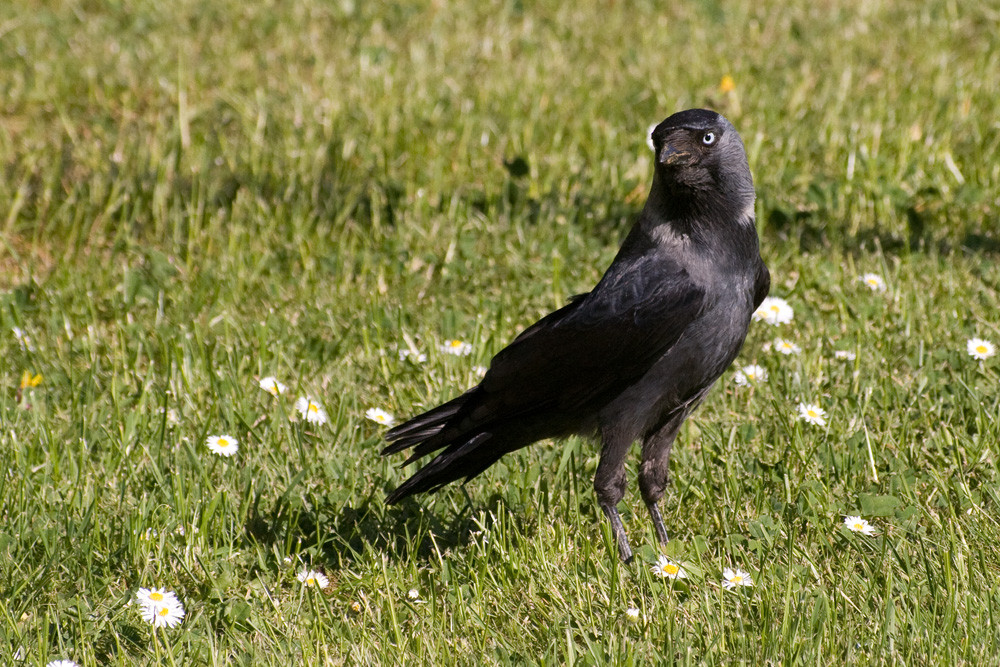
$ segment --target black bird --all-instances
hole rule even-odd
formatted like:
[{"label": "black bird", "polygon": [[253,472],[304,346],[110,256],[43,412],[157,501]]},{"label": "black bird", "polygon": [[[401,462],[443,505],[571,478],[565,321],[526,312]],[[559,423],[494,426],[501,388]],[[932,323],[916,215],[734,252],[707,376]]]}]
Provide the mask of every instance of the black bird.
[{"label": "black bird", "polygon": [[639,486],[661,544],[668,539],[658,506],[668,480],[670,450],[681,425],[736,356],[746,337],[753,312],[769,291],[770,275],[760,256],[754,209],[755,192],[742,139],[727,119],[711,110],[695,109],[675,113],[652,130],[656,169],[647,203],[609,268],[591,292],[573,297],[568,304],[526,329],[494,357],[483,381],[460,396],[388,431],[383,455],[414,449],[404,465],[441,450],[433,459],[386,497],[390,505],[416,493],[433,491],[459,478],[472,479],[506,454],[540,440],[576,434],[601,436],[602,448],[593,487],[601,507],[610,522],[623,561],[633,556],[617,508],[626,491],[625,458],[634,440],[642,440]]}]

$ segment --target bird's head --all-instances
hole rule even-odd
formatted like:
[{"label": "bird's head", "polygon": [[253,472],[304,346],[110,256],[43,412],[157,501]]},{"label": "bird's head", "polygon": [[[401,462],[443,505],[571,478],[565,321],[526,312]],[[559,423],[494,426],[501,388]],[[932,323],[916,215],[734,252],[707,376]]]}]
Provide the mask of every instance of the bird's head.
[{"label": "bird's head", "polygon": [[698,203],[716,207],[721,200],[741,211],[749,209],[751,216],[754,197],[753,183],[743,142],[732,124],[723,116],[713,111],[702,109],[692,109],[673,114],[653,129],[650,138],[655,155],[657,177],[669,197],[678,205],[685,201],[699,209]]}]

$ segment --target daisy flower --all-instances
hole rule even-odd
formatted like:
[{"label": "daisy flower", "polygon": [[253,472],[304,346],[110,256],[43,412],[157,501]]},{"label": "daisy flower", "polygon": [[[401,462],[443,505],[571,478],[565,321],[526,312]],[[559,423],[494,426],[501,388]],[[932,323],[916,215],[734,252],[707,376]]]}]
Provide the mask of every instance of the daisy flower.
[{"label": "daisy flower", "polygon": [[443,341],[439,348],[442,352],[458,356],[467,356],[472,353],[472,348],[471,344],[455,339]]},{"label": "daisy flower", "polygon": [[680,579],[687,578],[687,573],[680,564],[673,561],[665,556],[661,555],[656,563],[651,568],[652,573],[663,578],[676,579]]},{"label": "daisy flower", "polygon": [[834,358],[838,360],[849,361],[854,361],[856,358],[856,353],[850,351],[842,350],[834,350]]},{"label": "daisy flower", "polygon": [[734,377],[734,382],[741,387],[766,381],[768,376],[767,370],[756,364],[750,364],[737,371]]},{"label": "daisy flower", "polygon": [[295,408],[306,421],[320,425],[325,424],[328,419],[326,411],[311,399],[311,397],[300,397],[295,404]]},{"label": "daisy flower", "polygon": [[215,454],[225,457],[232,457],[238,450],[238,443],[237,439],[229,435],[220,435],[218,436],[209,436],[206,441],[207,447]]},{"label": "daisy flower", "polygon": [[807,423],[819,426],[826,426],[826,412],[817,404],[813,404],[799,403],[798,407],[799,419],[806,421]]},{"label": "daisy flower", "polygon": [[155,628],[164,627],[173,628],[180,624],[184,617],[185,611],[182,604],[176,598],[172,598],[161,604],[156,604],[142,607],[141,612],[142,618],[149,623]]},{"label": "daisy flower", "polygon": [[783,355],[791,355],[800,353],[801,349],[798,345],[791,341],[783,338],[777,338],[773,343],[772,348]]},{"label": "daisy flower", "polygon": [[972,338],[967,341],[967,353],[975,359],[982,361],[995,355],[995,346],[991,342],[984,339],[976,338]]},{"label": "daisy flower", "polygon": [[323,589],[327,587],[329,583],[328,578],[321,572],[313,570],[303,570],[297,575],[297,579],[306,587],[316,587]]},{"label": "daisy flower", "polygon": [[412,600],[417,601],[420,599],[419,592],[416,588],[412,588],[407,592],[407,597]]},{"label": "daisy flower", "polygon": [[876,534],[873,526],[866,520],[858,516],[846,516],[844,520],[844,525],[850,530],[854,532],[858,532],[868,536],[873,536]]},{"label": "daisy flower", "polygon": [[753,587],[753,582],[750,573],[739,569],[725,568],[723,571],[723,580],[722,584],[725,589],[730,590],[740,586]]},{"label": "daisy flower", "polygon": [[136,594],[136,601],[140,606],[145,607],[167,604],[169,602],[177,602],[176,594],[163,588],[154,588],[150,589],[144,588],[139,588]]},{"label": "daisy flower", "polygon": [[786,300],[778,297],[766,297],[753,315],[754,319],[766,322],[775,326],[793,321],[794,314],[793,310]]},{"label": "daisy flower", "polygon": [[859,277],[859,281],[873,291],[878,292],[882,292],[886,291],[886,285],[882,277],[874,273],[866,273]]},{"label": "daisy flower", "polygon": [[634,607],[630,607],[625,610],[626,618],[631,622],[638,622],[641,618],[640,610]]},{"label": "daisy flower", "polygon": [[423,363],[427,361],[427,355],[423,353],[417,352],[410,349],[402,349],[398,351],[398,357],[400,361],[404,361],[409,360],[418,363]]},{"label": "daisy flower", "polygon": [[719,86],[719,91],[722,93],[728,93],[734,91],[736,87],[735,81],[732,76],[727,74],[722,77]]},{"label": "daisy flower", "polygon": [[266,376],[268,377],[261,378],[259,382],[259,387],[263,390],[275,396],[282,394],[286,391],[287,387],[273,376]]},{"label": "daisy flower", "polygon": [[57,659],[59,660],[54,660],[47,663],[46,667],[79,667],[78,663],[68,659]]},{"label": "daisy flower", "polygon": [[379,408],[369,408],[365,414],[366,418],[384,426],[390,427],[395,424],[395,420],[394,416]]}]

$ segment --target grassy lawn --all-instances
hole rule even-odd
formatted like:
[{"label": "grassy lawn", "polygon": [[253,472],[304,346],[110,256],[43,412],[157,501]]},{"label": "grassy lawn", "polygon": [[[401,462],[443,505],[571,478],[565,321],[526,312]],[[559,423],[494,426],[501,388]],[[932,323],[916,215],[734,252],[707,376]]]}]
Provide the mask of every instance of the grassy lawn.
[{"label": "grassy lawn", "polygon": [[[120,2],[18,0],[0,5],[0,374],[0,663],[34,665],[65,657],[82,665],[497,664],[990,664],[1000,649],[1000,357],[975,360],[965,348],[974,336],[1000,343],[1000,122],[1000,5],[991,3],[795,2],[635,2],[378,3],[353,0]],[[405,418],[476,383],[479,368],[525,325],[595,284],[644,201],[653,168],[645,129],[676,110],[705,105],[725,113],[745,138],[758,192],[758,225],[775,295],[790,302],[795,319],[779,326],[756,322],[740,357],[681,432],[663,511],[673,538],[666,551],[688,574],[673,582],[650,572],[660,554],[632,475],[622,512],[638,558],[622,566],[591,489],[598,447],[582,439],[543,443],[508,457],[471,483],[389,509],[381,499],[408,474],[377,455],[384,427],[365,416],[371,407]],[[151,586],[174,590],[186,613],[178,626],[153,628],[141,615],[136,593]],[[326,410],[327,423],[306,422],[294,407],[306,395]],[[767,371],[767,380],[741,387],[735,371],[754,362]],[[745,569],[755,585],[724,590],[723,568]],[[205,444],[219,434],[238,440],[235,456],[217,456]],[[816,403],[827,412],[823,427],[798,418],[799,403]],[[876,534],[853,533],[842,524],[848,514],[870,520]],[[296,576],[307,569],[324,573],[327,587],[306,587]],[[446,338],[471,344],[468,357],[441,351]],[[288,386],[276,397],[257,386],[268,375]],[[859,281],[868,272],[883,278],[884,292]],[[798,354],[780,354],[777,338],[796,344]]]}]

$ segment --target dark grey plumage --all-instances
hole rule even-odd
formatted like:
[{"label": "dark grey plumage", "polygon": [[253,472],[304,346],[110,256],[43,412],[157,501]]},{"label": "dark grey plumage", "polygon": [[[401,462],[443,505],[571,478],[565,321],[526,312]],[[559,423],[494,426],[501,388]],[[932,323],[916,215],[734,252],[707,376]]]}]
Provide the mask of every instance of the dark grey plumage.
[{"label": "dark grey plumage", "polygon": [[616,257],[594,289],[530,326],[494,357],[483,381],[462,395],[387,432],[383,456],[413,448],[406,464],[443,450],[389,495],[386,502],[395,503],[410,495],[435,490],[449,482],[478,475],[505,454],[542,439],[577,434],[601,436],[602,448],[594,485],[600,505],[611,523],[623,560],[629,561],[632,553],[616,507],[625,493],[625,457],[635,439],[643,442],[638,483],[661,543],[668,539],[657,505],[667,485],[670,449],[682,423],[740,351],[754,311],[769,291],[769,272],[760,257],[754,215],[754,189],[743,143],[733,126],[716,112],[697,109],[674,113],[652,131],[656,165],[650,194],[643,210]]}]

